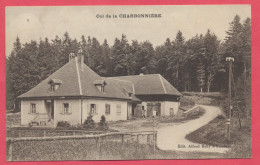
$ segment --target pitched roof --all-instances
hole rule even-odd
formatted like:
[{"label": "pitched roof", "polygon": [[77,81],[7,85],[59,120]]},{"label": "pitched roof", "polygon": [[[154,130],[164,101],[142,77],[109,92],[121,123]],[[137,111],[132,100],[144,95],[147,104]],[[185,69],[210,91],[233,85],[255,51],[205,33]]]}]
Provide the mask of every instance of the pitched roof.
[{"label": "pitched roof", "polygon": [[122,90],[122,92],[130,94],[128,93],[131,93],[131,97],[132,101],[141,101],[140,99],[135,96],[135,92],[133,83],[130,81],[121,80],[115,79],[105,78],[106,83],[107,82],[110,82],[114,84],[115,84],[115,86]]},{"label": "pitched roof", "polygon": [[[142,101],[135,96],[138,95],[145,95],[164,94],[175,95],[180,96],[181,94],[165,79],[161,75],[157,74],[141,75],[130,76],[110,77],[101,77],[97,74],[85,64],[81,68],[78,63],[78,57],[76,57],[66,64],[36,86],[27,92],[17,97],[20,98],[30,98],[53,97],[79,96],[96,97],[122,99],[136,101]],[[59,84],[59,87],[53,92],[51,89],[50,82],[55,82]],[[105,85],[104,92],[99,91],[99,90],[95,85],[100,83]],[[131,97],[128,96],[129,93],[133,93]]]},{"label": "pitched roof", "polygon": [[[86,65],[83,65],[83,70],[79,69],[76,56],[75,59],[73,59],[55,72],[36,86],[27,92],[17,97],[20,98],[31,98],[40,97],[61,96],[59,97],[66,96],[84,96],[99,97],[112,98],[125,99],[130,100],[130,98],[117,87],[115,85],[112,81],[107,81],[105,87],[104,92],[100,92],[98,88],[94,84],[94,82],[101,82],[105,80],[102,78],[92,70]],[[59,79],[62,83],[59,87],[55,92],[51,92],[49,82],[55,79]]]},{"label": "pitched roof", "polygon": [[146,75],[139,75],[127,76],[111,77],[107,79],[114,79],[128,81],[132,82],[134,86],[136,96],[137,95],[150,95],[163,94],[181,96],[182,94],[175,88],[163,77],[159,74],[150,74]]}]

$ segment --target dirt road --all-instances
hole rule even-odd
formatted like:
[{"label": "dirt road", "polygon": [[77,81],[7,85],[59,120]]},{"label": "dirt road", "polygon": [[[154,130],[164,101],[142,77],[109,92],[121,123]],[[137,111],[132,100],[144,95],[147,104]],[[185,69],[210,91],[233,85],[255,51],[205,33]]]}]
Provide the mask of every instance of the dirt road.
[{"label": "dirt road", "polygon": [[185,123],[161,128],[158,129],[158,132],[157,145],[159,149],[164,150],[186,151],[190,151],[209,152],[218,152],[223,153],[227,151],[229,149],[225,148],[222,148],[210,146],[203,145],[191,142],[186,139],[185,138],[186,135],[196,130],[210,122],[212,120],[220,114],[222,113],[220,109],[218,107],[199,105],[201,107],[205,109],[205,111],[204,115],[197,119],[189,121]]}]

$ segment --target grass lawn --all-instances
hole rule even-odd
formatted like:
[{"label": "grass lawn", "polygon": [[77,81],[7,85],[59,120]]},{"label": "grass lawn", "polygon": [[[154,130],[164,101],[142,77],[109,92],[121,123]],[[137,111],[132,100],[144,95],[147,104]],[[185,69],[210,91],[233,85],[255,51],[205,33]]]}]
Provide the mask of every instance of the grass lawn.
[{"label": "grass lawn", "polygon": [[20,126],[21,121],[20,116],[21,118],[21,113],[7,113],[6,116],[6,127],[19,126]]},{"label": "grass lawn", "polygon": [[95,140],[83,140],[85,139],[77,140],[68,140],[46,141],[39,141],[35,142],[31,141],[25,142],[18,142],[14,143],[13,148],[13,161],[31,161],[64,160],[129,160],[152,159],[192,159],[219,158],[224,156],[221,154],[211,153],[189,152],[162,151],[157,149],[153,153],[153,147],[149,145],[133,143],[125,143],[123,147],[120,142],[115,142],[116,140],[114,137],[112,142],[112,140],[102,141],[100,149],[96,145]]}]

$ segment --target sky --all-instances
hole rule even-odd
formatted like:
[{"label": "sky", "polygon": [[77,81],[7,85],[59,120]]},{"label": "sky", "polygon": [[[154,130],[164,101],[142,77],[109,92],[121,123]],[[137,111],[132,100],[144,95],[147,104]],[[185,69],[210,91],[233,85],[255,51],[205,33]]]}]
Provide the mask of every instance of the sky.
[{"label": "sky", "polygon": [[[6,7],[6,56],[9,56],[13,48],[13,44],[18,35],[23,44],[32,40],[38,41],[47,37],[50,41],[57,35],[61,38],[67,30],[71,38],[76,38],[79,42],[82,35],[96,37],[101,44],[106,38],[109,45],[112,46],[116,37],[121,38],[122,34],[125,34],[130,44],[132,40],[137,40],[138,42],[149,41],[155,46],[163,44],[168,37],[173,41],[179,29],[182,32],[185,39],[187,40],[198,34],[205,34],[209,28],[219,39],[224,40],[230,23],[236,15],[240,16],[242,21],[248,17],[251,18],[251,5],[184,5],[180,6],[175,6],[75,6],[31,7]],[[97,14],[106,16],[107,14],[111,15],[130,14],[161,14],[161,18],[97,18]]]}]

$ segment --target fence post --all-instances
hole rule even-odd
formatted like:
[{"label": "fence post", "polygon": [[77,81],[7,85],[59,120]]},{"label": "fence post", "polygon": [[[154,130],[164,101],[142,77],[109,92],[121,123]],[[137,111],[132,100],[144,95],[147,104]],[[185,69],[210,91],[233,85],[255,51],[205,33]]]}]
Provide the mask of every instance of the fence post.
[{"label": "fence post", "polygon": [[153,152],[155,155],[155,142],[156,144],[155,140],[156,142],[155,136],[156,134],[154,130],[153,132]]},{"label": "fence post", "polygon": [[73,136],[76,136],[76,132],[74,130],[73,132]]},{"label": "fence post", "polygon": [[9,156],[8,161],[12,161],[12,156],[13,144],[11,143],[13,143],[12,139],[10,139],[9,150],[9,155],[8,153]]},{"label": "fence post", "polygon": [[99,154],[101,153],[101,146],[100,141],[100,137],[97,137],[96,140],[96,147]]},{"label": "fence post", "polygon": [[157,130],[155,133],[155,147],[157,147]]},{"label": "fence post", "polygon": [[18,137],[21,137],[21,132],[22,131],[18,130]]},{"label": "fence post", "polygon": [[46,137],[46,131],[44,129],[44,131],[43,134],[44,132],[43,137]]},{"label": "fence post", "polygon": [[15,136],[14,130],[11,131],[12,137],[16,137]]},{"label": "fence post", "polygon": [[122,147],[124,144],[124,134],[123,133],[121,138],[122,140]]}]

